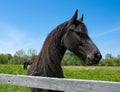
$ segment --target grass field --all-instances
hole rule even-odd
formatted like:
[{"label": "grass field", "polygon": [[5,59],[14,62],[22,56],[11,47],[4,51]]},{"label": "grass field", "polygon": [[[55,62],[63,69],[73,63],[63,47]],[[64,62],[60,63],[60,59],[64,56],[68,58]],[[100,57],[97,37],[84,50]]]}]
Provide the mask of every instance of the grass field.
[{"label": "grass field", "polygon": [[[65,78],[78,79],[96,80],[112,81],[120,82],[120,67],[107,67],[91,66],[84,66],[86,67],[80,66],[63,66],[63,69]],[[24,68],[20,65],[1,65],[0,63],[0,73],[9,74],[16,74],[14,75],[19,74],[26,75],[27,73],[27,71],[23,69]],[[0,85],[0,92],[29,92],[29,88],[25,87],[16,86],[6,85]]]},{"label": "grass field", "polygon": [[75,66],[77,67],[69,66],[65,66],[64,68],[63,66],[64,72],[64,74],[66,78],[78,79],[82,79],[95,80],[100,80],[109,81],[113,81],[120,82],[120,67],[106,67],[92,66],[84,66],[86,67],[79,66],[81,67]]}]

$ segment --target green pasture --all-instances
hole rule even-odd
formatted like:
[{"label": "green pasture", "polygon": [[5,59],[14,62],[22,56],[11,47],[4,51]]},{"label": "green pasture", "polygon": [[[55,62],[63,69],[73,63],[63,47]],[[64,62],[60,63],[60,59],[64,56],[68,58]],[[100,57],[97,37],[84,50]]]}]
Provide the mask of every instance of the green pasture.
[{"label": "green pasture", "polygon": [[[92,80],[96,80],[111,81],[120,82],[120,67],[109,67],[93,66],[63,66],[63,69],[65,78],[76,79],[83,79]],[[25,75],[27,74],[27,71],[23,69],[22,65],[10,65],[0,64],[0,73],[9,74],[13,74],[18,75],[16,74]],[[29,92],[29,88],[25,87],[16,86],[8,85],[4,85],[0,84],[0,92]]]}]

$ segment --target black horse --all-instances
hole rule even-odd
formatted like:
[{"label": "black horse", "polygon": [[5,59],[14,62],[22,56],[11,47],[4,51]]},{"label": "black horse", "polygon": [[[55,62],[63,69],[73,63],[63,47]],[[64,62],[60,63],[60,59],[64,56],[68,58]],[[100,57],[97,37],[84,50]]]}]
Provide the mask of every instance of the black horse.
[{"label": "black horse", "polygon": [[26,58],[28,59],[24,59],[23,66],[23,68],[27,70],[28,65],[31,65],[33,62],[34,61],[30,58]]},{"label": "black horse", "polygon": [[[72,18],[69,20],[63,23],[58,26],[49,34],[44,43],[41,51],[37,57],[32,64],[28,72],[29,75],[33,76],[37,76],[52,77],[62,78],[64,77],[63,72],[61,66],[61,61],[63,57],[66,50],[68,49],[82,59],[83,59],[84,63],[88,65],[98,64],[101,58],[102,57],[100,52],[96,46],[92,41],[88,35],[87,29],[84,23],[83,22],[83,16],[79,19],[77,19],[77,15],[78,11],[77,9],[76,11]],[[31,88],[31,92],[64,92],[62,91],[56,91],[44,89]]]}]

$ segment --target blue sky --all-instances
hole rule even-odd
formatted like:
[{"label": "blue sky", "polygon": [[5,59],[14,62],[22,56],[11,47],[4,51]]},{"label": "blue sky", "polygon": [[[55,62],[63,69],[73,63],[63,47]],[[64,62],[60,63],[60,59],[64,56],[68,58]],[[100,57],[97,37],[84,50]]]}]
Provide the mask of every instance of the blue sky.
[{"label": "blue sky", "polygon": [[102,53],[102,54],[104,58],[105,54],[110,53],[114,56],[117,56],[120,52],[120,0],[0,0],[0,53],[9,53],[13,54],[18,50],[22,49],[26,51],[31,48],[36,49],[38,54],[46,37],[56,26],[70,19],[74,13],[77,8],[79,11],[78,17],[80,17],[83,13],[84,15],[84,23],[86,24],[88,31],[89,35],[94,42]]}]

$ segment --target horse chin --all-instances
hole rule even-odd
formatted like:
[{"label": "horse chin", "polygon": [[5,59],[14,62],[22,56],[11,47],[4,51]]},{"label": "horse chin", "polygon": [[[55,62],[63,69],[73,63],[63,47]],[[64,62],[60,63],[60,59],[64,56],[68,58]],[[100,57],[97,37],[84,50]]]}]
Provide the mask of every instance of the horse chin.
[{"label": "horse chin", "polygon": [[95,59],[90,60],[86,59],[85,61],[85,65],[90,65],[88,66],[97,65],[99,62],[99,60],[95,60]]}]

